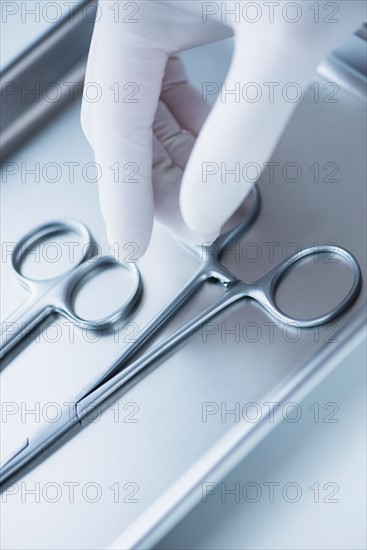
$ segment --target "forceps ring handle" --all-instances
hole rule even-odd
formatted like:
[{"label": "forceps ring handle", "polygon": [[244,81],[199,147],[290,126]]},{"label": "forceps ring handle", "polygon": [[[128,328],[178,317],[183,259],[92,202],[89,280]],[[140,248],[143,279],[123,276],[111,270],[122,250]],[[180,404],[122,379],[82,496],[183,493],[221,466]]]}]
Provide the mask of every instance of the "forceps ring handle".
[{"label": "forceps ring handle", "polygon": [[[28,299],[2,323],[0,338],[0,358],[4,355],[41,321],[52,310],[52,306],[47,301],[47,293],[53,288],[80,264],[92,255],[94,251],[94,245],[91,233],[85,225],[77,220],[69,219],[48,222],[33,229],[23,236],[12,251],[11,262],[15,275],[22,285],[31,293]],[[65,272],[55,277],[39,280],[25,276],[22,272],[22,262],[30,248],[50,236],[71,231],[76,234],[79,242],[82,246],[81,257]]]},{"label": "forceps ring handle", "polygon": [[47,280],[41,281],[24,276],[21,272],[21,265],[27,250],[49,235],[67,232],[74,232],[78,237],[79,241],[82,246],[82,254],[78,261],[71,266],[64,274],[51,279],[58,279],[74,269],[76,265],[80,264],[93,255],[94,251],[94,245],[92,236],[89,230],[83,223],[73,219],[67,219],[65,220],[57,220],[43,224],[33,229],[21,238],[14,248],[11,259],[13,270],[23,286],[30,287],[34,284],[40,284]]},{"label": "forceps ring handle", "polygon": [[89,320],[81,317],[74,311],[73,299],[79,287],[84,279],[91,275],[95,271],[103,267],[115,265],[118,263],[112,256],[104,256],[97,258],[93,258],[85,262],[76,268],[69,276],[63,285],[61,286],[59,296],[56,297],[57,309],[60,313],[72,321],[78,326],[82,328],[104,330],[113,327],[117,322],[128,314],[133,308],[140,296],[142,289],[142,285],[140,273],[135,264],[130,263],[118,264],[121,267],[128,270],[132,274],[133,280],[133,285],[127,297],[121,306],[112,313],[102,318],[95,320]]},{"label": "forceps ring handle", "polygon": [[[271,315],[283,323],[290,324],[295,324],[300,328],[308,328],[321,325],[335,318],[347,308],[353,301],[360,290],[361,282],[361,272],[360,267],[355,257],[349,252],[341,247],[329,245],[313,246],[303,250],[283,262],[259,281],[255,285],[253,291],[249,293],[265,307]],[[279,284],[290,268],[303,259],[309,256],[314,256],[324,253],[332,254],[339,257],[347,263],[353,272],[353,282],[346,296],[332,309],[328,312],[312,319],[300,319],[289,316],[280,310],[276,303],[276,291]]]}]

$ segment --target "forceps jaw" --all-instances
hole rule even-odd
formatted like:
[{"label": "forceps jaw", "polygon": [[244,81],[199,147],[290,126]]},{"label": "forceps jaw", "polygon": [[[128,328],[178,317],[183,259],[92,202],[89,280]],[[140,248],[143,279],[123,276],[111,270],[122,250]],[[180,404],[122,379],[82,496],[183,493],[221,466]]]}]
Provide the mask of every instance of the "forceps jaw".
[{"label": "forceps jaw", "polygon": [[18,475],[18,472],[22,472],[28,465],[32,468],[37,465],[38,461],[42,461],[46,452],[56,444],[60,444],[63,437],[68,433],[80,426],[80,421],[78,416],[76,403],[73,403],[71,407],[63,409],[60,419],[55,423],[43,428],[31,438],[27,438],[22,446],[17,449],[0,467],[0,483],[1,491],[6,490],[8,481]]}]

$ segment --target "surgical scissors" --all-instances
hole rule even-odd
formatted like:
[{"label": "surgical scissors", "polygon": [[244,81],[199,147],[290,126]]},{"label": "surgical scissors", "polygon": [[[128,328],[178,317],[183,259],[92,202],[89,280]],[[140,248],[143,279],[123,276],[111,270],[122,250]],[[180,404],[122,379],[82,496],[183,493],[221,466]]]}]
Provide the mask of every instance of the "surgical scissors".
[{"label": "surgical scissors", "polygon": [[[89,329],[102,330],[112,327],[131,310],[139,296],[141,289],[141,281],[139,272],[134,264],[123,264],[124,268],[129,270],[133,277],[133,284],[130,293],[122,305],[115,311],[100,320],[89,320],[81,318],[75,311],[73,305],[74,298],[83,280],[87,280],[95,271],[107,266],[116,264],[116,260],[111,256],[96,257],[96,245],[88,228],[80,222],[75,220],[66,220],[47,223],[35,228],[24,236],[15,246],[11,256],[12,267],[16,276],[22,285],[30,291],[30,297],[24,304],[2,323],[2,330],[0,338],[0,357],[4,356],[33,329],[52,313],[56,312],[64,316],[80,327]],[[25,256],[39,243],[55,235],[70,232],[75,233],[82,250],[80,259],[76,262],[71,261],[72,265],[67,271],[55,277],[44,280],[31,279],[22,273],[22,263]]]},{"label": "surgical scissors", "polygon": [[[312,327],[325,323],[340,314],[351,304],[358,294],[361,283],[361,274],[358,262],[349,252],[339,247],[328,245],[309,247],[285,260],[264,276],[254,283],[247,283],[239,279],[220,262],[227,247],[245,232],[255,220],[260,209],[260,198],[258,190],[255,186],[252,192],[252,202],[246,214],[240,223],[218,238],[214,243],[203,246],[206,259],[194,276],[174,300],[163,309],[142,331],[139,338],[124,348],[114,357],[101,377],[87,387],[76,399],[71,410],[65,408],[57,423],[44,428],[25,442],[4,464],[0,471],[0,483],[2,484],[54,445],[59,443],[64,437],[88,421],[88,417],[93,410],[101,406],[129,380],[143,369],[172,349],[201,326],[227,307],[239,300],[251,299],[257,302],[274,318],[283,324],[293,324],[300,328]],[[287,315],[278,308],[275,295],[278,285],[287,272],[297,263],[304,258],[323,253],[327,253],[339,258],[351,268],[354,276],[351,287],[343,299],[331,311],[312,319],[298,319]],[[172,334],[127,366],[124,365],[189,299],[198,288],[209,279],[217,280],[224,288],[224,293],[217,301]],[[203,250],[186,245],[201,257]]]}]

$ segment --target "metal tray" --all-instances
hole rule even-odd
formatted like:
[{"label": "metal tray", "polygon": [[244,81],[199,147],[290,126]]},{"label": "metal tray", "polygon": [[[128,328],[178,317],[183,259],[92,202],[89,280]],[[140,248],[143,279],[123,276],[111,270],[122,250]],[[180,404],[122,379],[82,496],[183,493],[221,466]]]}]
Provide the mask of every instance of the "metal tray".
[{"label": "metal tray", "polygon": [[[202,481],[227,473],[277,422],[269,423],[264,413],[265,402],[286,403],[300,398],[323,378],[362,339],[365,320],[365,285],[353,306],[332,324],[316,330],[285,331],[251,303],[237,304],[182,344],[175,352],[131,381],[111,408],[6,492],[2,499],[2,548],[103,548],[113,544],[120,548],[152,547],[200,498]],[[259,277],[296,248],[319,243],[337,243],[351,251],[359,261],[366,281],[366,151],[365,97],[341,86],[335,103],[325,102],[325,93],[317,103],[311,89],[301,101],[271,160],[280,164],[280,172],[272,182],[267,171],[259,183],[263,199],[262,211],[254,225],[225,263],[248,282]],[[145,293],[137,311],[117,331],[96,339],[75,328],[71,346],[69,329],[61,318],[53,319],[19,351],[1,374],[2,403],[13,403],[19,412],[2,419],[3,454],[8,453],[51,413],[51,405],[71,401],[88,380],[100,373],[113,354],[172,298],[194,272],[197,260],[181,249],[163,228],[156,226],[149,253],[139,262]],[[80,106],[77,101],[17,153],[8,159],[2,170],[2,230],[3,250],[33,226],[52,218],[73,217],[84,220],[107,253],[104,226],[98,207],[97,184],[82,178],[83,167],[94,160],[79,125]],[[329,285],[328,299],[338,299],[339,293],[350,280],[343,267],[321,263],[302,266],[279,290],[279,304],[298,316],[326,306],[325,284]],[[107,278],[95,283],[80,298],[80,307],[98,313],[106,300],[118,299],[115,282]],[[7,253],[1,261],[4,317],[25,299],[26,294],[12,277]],[[212,301],[220,291],[209,283],[193,302],[163,331],[161,338]],[[255,422],[246,422],[224,412],[234,408],[238,402],[242,408],[252,402],[262,407],[263,415]],[[205,48],[198,54],[208,61],[202,80],[221,80],[210,60],[213,50]],[[54,161],[62,168],[60,178],[52,183],[42,175],[42,167]],[[282,169],[290,163],[302,169],[298,182],[282,176]],[[204,403],[212,403],[225,416],[216,413],[203,420]],[[24,170],[39,162],[42,176],[24,175]],[[66,163],[78,162],[73,183]],[[322,90],[328,79],[314,75]],[[35,407],[40,409],[40,418],[25,411]],[[230,331],[240,326],[239,342]],[[314,173],[319,166],[319,182]],[[9,176],[10,168],[18,171]]]}]

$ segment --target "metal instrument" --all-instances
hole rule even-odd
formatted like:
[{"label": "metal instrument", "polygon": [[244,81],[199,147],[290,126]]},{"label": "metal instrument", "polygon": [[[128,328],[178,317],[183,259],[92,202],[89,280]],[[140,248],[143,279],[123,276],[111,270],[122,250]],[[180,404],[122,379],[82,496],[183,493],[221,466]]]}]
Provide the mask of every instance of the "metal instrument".
[{"label": "metal instrument", "polygon": [[[125,302],[115,311],[103,318],[98,320],[82,319],[73,309],[73,297],[82,283],[97,270],[115,264],[116,260],[111,256],[95,257],[96,246],[91,234],[87,227],[80,222],[73,220],[49,222],[35,228],[23,237],[17,244],[12,252],[11,261],[14,272],[19,281],[30,293],[29,299],[4,322],[0,338],[0,358],[5,355],[33,329],[52,313],[58,313],[69,319],[78,326],[83,328],[101,330],[111,328],[131,310],[139,296],[141,291],[141,281],[139,272],[134,264],[123,264],[124,269],[129,270],[133,277],[133,284],[132,289]],[[75,233],[82,248],[81,259],[77,262],[72,262],[70,269],[58,276],[45,280],[38,280],[29,278],[22,273],[22,263],[24,258],[30,250],[40,242],[45,241],[55,235],[68,232]]]},{"label": "metal instrument", "polygon": [[[251,226],[260,211],[260,198],[258,190],[254,187],[251,196],[251,205],[239,224],[220,236],[212,244],[196,247],[184,244],[202,259],[201,265],[198,271],[173,301],[169,304],[145,327],[136,341],[132,342],[114,357],[101,377],[87,387],[76,399],[72,410],[65,409],[58,422],[46,427],[27,440],[17,452],[5,462],[0,471],[0,483],[2,484],[36,459],[65,436],[78,429],[82,423],[88,422],[88,418],[93,410],[100,406],[130,379],[143,369],[175,347],[196,330],[226,308],[237,301],[250,299],[256,301],[269,315],[280,323],[294,325],[301,328],[313,327],[328,322],[343,312],[357,296],[361,282],[361,274],[358,262],[348,251],[336,246],[326,245],[309,247],[282,262],[256,282],[249,284],[239,279],[220,262],[226,249]],[[353,272],[353,282],[346,296],[330,311],[312,319],[302,319],[289,316],[280,310],[276,303],[276,291],[279,283],[293,266],[305,258],[315,256],[319,254],[332,254],[334,258],[346,263]],[[168,337],[153,347],[142,356],[126,366],[127,361],[181,308],[203,284],[210,279],[217,281],[224,289],[224,294],[213,304]],[[131,302],[135,300],[136,289],[131,298]],[[139,280],[137,278],[134,289],[138,287]],[[128,299],[124,307],[129,308]]]}]

